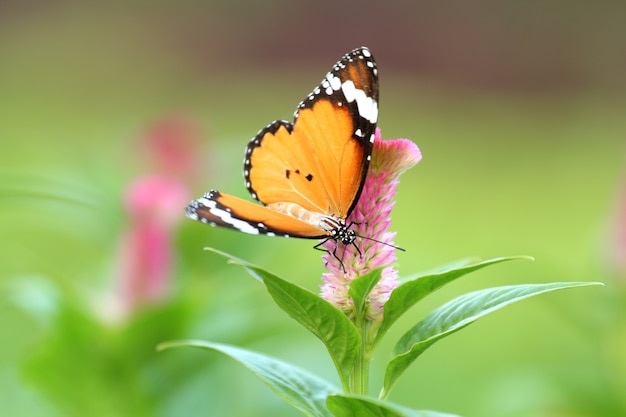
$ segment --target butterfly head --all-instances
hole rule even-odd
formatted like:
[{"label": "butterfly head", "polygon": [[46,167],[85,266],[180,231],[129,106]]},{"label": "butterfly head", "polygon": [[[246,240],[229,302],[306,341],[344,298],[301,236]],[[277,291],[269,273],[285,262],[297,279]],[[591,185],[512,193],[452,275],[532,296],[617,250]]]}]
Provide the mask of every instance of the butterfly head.
[{"label": "butterfly head", "polygon": [[349,228],[346,224],[342,225],[334,231],[332,238],[333,239],[342,243],[346,245],[353,244],[355,241],[357,236],[355,231]]}]

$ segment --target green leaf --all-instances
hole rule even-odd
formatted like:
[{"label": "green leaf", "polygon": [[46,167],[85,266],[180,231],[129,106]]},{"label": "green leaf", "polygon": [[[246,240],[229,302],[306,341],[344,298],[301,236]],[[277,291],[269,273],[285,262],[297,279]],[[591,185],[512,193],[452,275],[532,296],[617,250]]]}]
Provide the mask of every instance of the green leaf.
[{"label": "green leaf", "polygon": [[319,338],[326,347],[336,367],[344,389],[348,387],[349,377],[354,366],[361,342],[360,336],[357,329],[347,316],[334,306],[316,294],[280,278],[258,267],[224,253],[210,249],[229,258],[234,262],[240,264],[252,275],[263,283],[278,306],[284,311]]},{"label": "green leaf", "polygon": [[456,262],[448,269],[412,278],[400,285],[392,291],[390,298],[385,304],[383,320],[376,336],[375,345],[382,338],[397,319],[423,298],[447,284],[471,272],[496,264],[508,261],[522,259],[533,260],[531,257],[518,256],[516,257],[501,257],[470,264],[465,260]]},{"label": "green leaf", "polygon": [[350,283],[349,294],[354,303],[355,311],[355,316],[360,317],[364,317],[368,296],[372,290],[381,279],[383,268],[378,268],[362,276],[355,279]]},{"label": "green leaf", "polygon": [[333,415],[326,409],[325,401],[328,396],[339,392],[339,390],[326,381],[301,369],[271,357],[251,351],[229,345],[195,340],[182,340],[162,343],[156,349],[161,350],[177,347],[193,347],[211,350],[222,353],[239,362],[255,374],[263,382],[288,403],[306,415],[314,417],[329,417]]},{"label": "green leaf", "polygon": [[262,277],[268,291],[279,307],[319,338],[326,347],[339,373],[343,386],[346,388],[358,354],[361,342],[360,336],[354,324],[337,308],[316,294],[279,278],[261,269],[250,267],[246,269],[252,269]]},{"label": "green leaf", "polygon": [[[210,251],[222,256],[228,259],[229,263],[245,267],[249,266],[255,266],[248,262],[234,256],[230,254],[216,249],[211,247],[205,247],[204,250]],[[263,279],[259,276],[255,274],[251,273],[252,276],[260,282],[263,283]]]},{"label": "green leaf", "polygon": [[423,410],[414,410],[392,403],[361,396],[347,395],[338,394],[329,396],[326,403],[328,409],[332,412],[335,417],[459,417],[453,415],[433,411]]},{"label": "green leaf", "polygon": [[385,372],[384,387],[380,397],[385,399],[400,376],[414,360],[435,342],[467,326],[478,319],[503,307],[518,301],[537,295],[561,289],[594,285],[603,285],[600,283],[565,282],[561,283],[517,285],[492,288],[466,294],[455,299],[436,309],[406,333],[399,341],[393,351],[394,356],[388,364]]}]

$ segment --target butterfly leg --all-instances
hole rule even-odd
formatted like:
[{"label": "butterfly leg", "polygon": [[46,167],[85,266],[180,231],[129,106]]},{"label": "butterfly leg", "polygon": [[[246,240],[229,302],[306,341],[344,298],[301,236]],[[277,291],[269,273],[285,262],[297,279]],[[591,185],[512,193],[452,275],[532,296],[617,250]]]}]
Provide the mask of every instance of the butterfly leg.
[{"label": "butterfly leg", "polygon": [[313,249],[321,251],[327,252],[329,251],[324,248],[322,248],[320,247],[328,241],[328,239],[324,239],[326,240],[323,240],[314,246]]},{"label": "butterfly leg", "polygon": [[[345,266],[342,260],[338,257],[336,253],[339,243],[338,241],[335,241],[335,247],[332,251],[332,252],[324,248],[319,247],[321,246],[329,240],[330,239],[325,239],[313,247],[314,249],[326,252],[327,253],[331,253],[335,259],[339,262],[344,273],[346,272]],[[328,264],[328,262],[325,262],[325,268]]]},{"label": "butterfly leg", "polygon": [[[323,240],[314,246],[313,249],[329,253],[329,252],[327,249],[320,247],[328,241],[328,239],[324,239],[326,240]],[[324,267],[327,267],[328,263],[328,261],[327,261],[324,263]]]},{"label": "butterfly leg", "polygon": [[[363,255],[359,248],[356,244],[355,241],[351,241],[353,242],[351,243],[355,248],[361,259],[363,258]],[[347,226],[347,228],[349,228],[353,225],[362,225],[360,224],[362,223],[358,222],[351,221]],[[356,235],[359,237],[361,236]]]},{"label": "butterfly leg", "polygon": [[352,244],[356,250],[362,260],[363,256],[363,255],[358,246],[355,242],[352,242]]}]

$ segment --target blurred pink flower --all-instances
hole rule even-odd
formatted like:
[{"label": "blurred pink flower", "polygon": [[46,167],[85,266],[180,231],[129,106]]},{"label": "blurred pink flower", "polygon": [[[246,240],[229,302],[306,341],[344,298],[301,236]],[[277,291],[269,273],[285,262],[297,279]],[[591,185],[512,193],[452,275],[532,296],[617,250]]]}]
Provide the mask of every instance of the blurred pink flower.
[{"label": "blurred pink flower", "polygon": [[172,236],[174,227],[181,217],[180,213],[188,200],[190,194],[184,183],[172,178],[156,175],[147,175],[136,179],[127,187],[124,198],[124,207],[128,217],[128,226],[122,236],[119,249],[119,268],[118,275],[122,307],[125,312],[137,306],[150,302],[162,301],[169,293],[169,283],[172,272],[174,253]]},{"label": "blurred pink flower", "polygon": [[[391,221],[390,214],[395,202],[393,201],[399,181],[399,175],[420,161],[421,154],[417,146],[408,139],[381,140],[380,129],[377,129],[371,163],[361,195],[355,208],[347,220],[347,224],[351,224],[358,236],[355,245],[346,245],[329,239],[323,246],[328,252],[322,257],[329,272],[323,275],[324,284],[321,291],[322,297],[334,304],[348,315],[352,313],[353,303],[348,294],[350,282],[376,268],[383,267],[382,278],[369,295],[368,318],[374,320],[382,316],[382,307],[397,284],[397,271],[391,266],[396,260],[393,242],[396,232],[388,232]],[[337,244],[336,257],[332,255]]]},{"label": "blurred pink flower", "polygon": [[118,294],[114,303],[117,307],[117,313],[123,316],[141,306],[165,300],[169,294],[175,258],[174,241],[173,236],[191,194],[187,186],[200,175],[203,165],[200,159],[203,154],[199,132],[189,122],[174,118],[167,118],[157,122],[148,129],[147,133],[139,142],[139,155],[144,157],[149,174],[143,174],[130,181],[123,194],[123,206],[126,217],[126,225],[121,237],[117,257],[117,277]]},{"label": "blurred pink flower", "polygon": [[186,118],[178,116],[170,116],[159,120],[148,127],[138,143],[139,147],[138,152],[148,164],[147,169],[152,172],[156,172],[178,178],[192,185],[205,172],[206,164],[206,156],[203,150],[205,141],[199,127]]}]

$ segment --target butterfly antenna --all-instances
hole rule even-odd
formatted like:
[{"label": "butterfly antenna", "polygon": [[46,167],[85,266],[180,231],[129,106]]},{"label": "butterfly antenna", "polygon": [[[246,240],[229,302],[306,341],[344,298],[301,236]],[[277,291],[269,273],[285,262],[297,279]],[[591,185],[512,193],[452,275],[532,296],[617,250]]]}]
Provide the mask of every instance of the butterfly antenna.
[{"label": "butterfly antenna", "polygon": [[385,245],[401,251],[406,252],[406,250],[405,249],[395,245],[385,242],[372,238],[366,236],[356,235],[357,237],[368,240]]},{"label": "butterfly antenna", "polygon": [[[376,242],[393,248],[405,252],[406,250],[398,246],[369,237],[356,234],[356,237]],[[353,225],[359,225],[362,223],[358,222],[351,221],[348,226],[349,227]],[[353,241],[353,244],[361,256],[361,253],[359,249]]]}]

